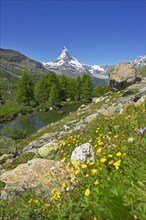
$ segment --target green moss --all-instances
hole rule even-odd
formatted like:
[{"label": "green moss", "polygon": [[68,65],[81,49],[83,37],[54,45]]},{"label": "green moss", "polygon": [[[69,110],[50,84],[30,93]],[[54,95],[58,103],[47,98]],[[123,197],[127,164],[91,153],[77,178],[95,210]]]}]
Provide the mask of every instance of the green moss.
[{"label": "green moss", "polygon": [[13,161],[10,165],[8,165],[7,169],[11,170],[12,169],[16,168],[17,166],[21,164],[26,163],[30,160],[34,158],[34,157],[37,155],[31,152],[27,152],[19,156],[15,159]]},{"label": "green moss", "polygon": [[6,187],[4,186],[6,185],[3,181],[0,181],[0,190]]}]

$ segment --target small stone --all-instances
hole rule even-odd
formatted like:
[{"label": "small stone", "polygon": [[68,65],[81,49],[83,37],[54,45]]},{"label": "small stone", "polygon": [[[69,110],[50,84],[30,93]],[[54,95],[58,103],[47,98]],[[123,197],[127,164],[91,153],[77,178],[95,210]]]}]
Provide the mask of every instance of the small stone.
[{"label": "small stone", "polygon": [[3,200],[7,200],[8,196],[7,192],[5,190],[1,190],[1,194],[0,198]]},{"label": "small stone", "polygon": [[133,143],[134,142],[134,138],[133,137],[129,137],[128,139],[128,143]]},{"label": "small stone", "polygon": [[95,154],[94,149],[90,143],[85,143],[81,145],[75,148],[76,149],[72,152],[71,159],[71,163],[74,165],[76,161],[79,161],[81,163],[86,163],[87,161],[91,162],[95,160]]}]

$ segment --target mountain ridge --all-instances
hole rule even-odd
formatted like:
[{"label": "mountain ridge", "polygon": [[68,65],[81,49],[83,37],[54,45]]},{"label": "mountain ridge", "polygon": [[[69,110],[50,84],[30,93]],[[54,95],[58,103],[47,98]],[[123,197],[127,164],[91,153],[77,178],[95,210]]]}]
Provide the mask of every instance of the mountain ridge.
[{"label": "mountain ridge", "polygon": [[[50,71],[54,71],[58,74],[65,74],[68,72],[72,73],[72,75],[82,74],[86,73],[93,77],[95,77],[99,79],[108,80],[109,76],[109,72],[118,64],[113,65],[109,64],[101,65],[94,64],[94,65],[83,64],[78,61],[79,60],[72,56],[71,56],[67,48],[65,47],[63,47],[59,56],[56,61],[52,62],[42,62],[43,66],[48,70]],[[144,56],[130,62],[136,69],[146,66],[146,56]]]},{"label": "mountain ridge", "polygon": [[[76,58],[70,55],[68,49],[65,47],[64,46],[59,56],[55,62],[42,62],[43,66],[48,70],[57,72],[57,74],[61,74],[65,72],[65,74],[67,69],[68,73],[70,71],[71,73],[76,75],[81,74],[81,75],[85,73],[89,74],[91,76],[101,79],[108,79],[108,74],[112,67],[113,69],[114,65],[107,65],[103,66],[97,65],[89,65],[80,63]],[[106,71],[105,69],[106,66]]]},{"label": "mountain ridge", "polygon": [[0,78],[12,78],[15,80],[21,76],[22,72],[27,71],[29,71],[31,75],[38,78],[41,74],[45,74],[50,72],[43,67],[42,63],[32,59],[23,54],[18,51],[7,49],[0,48]]},{"label": "mountain ridge", "polygon": [[[63,74],[73,78],[78,76],[78,75],[82,76],[85,73],[89,74],[93,79],[96,85],[99,84],[107,84],[109,77],[109,71],[117,65],[112,65],[108,64],[104,65],[89,65],[80,63],[75,57],[71,56],[69,52],[66,47],[63,47],[63,48],[60,54],[55,62],[40,62],[32,59],[23,54],[18,51],[7,49],[0,48],[0,78],[12,78],[15,80],[20,77],[23,71],[29,71],[31,75],[35,78],[39,78],[42,74],[47,74],[51,71],[55,72],[59,75]],[[130,61],[136,69],[138,69],[144,66],[146,66],[146,56],[144,56],[139,58],[132,61]]]}]

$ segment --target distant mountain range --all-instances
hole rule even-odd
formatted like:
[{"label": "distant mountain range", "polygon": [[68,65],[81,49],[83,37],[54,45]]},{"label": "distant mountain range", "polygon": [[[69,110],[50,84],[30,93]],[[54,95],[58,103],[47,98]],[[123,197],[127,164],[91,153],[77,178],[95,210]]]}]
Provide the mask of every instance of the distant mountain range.
[{"label": "distant mountain range", "polygon": [[[63,73],[70,76],[77,75],[81,75],[85,73],[89,74],[90,75],[99,79],[108,79],[109,71],[110,73],[111,69],[115,67],[115,65],[105,64],[107,65],[89,65],[80,63],[76,58],[71,56],[68,51],[67,48],[64,47],[61,52],[60,55],[55,62],[42,62],[43,66],[50,71],[53,71],[57,73],[57,74],[61,74]],[[136,68],[140,68],[146,65],[146,56],[145,56],[131,62]]]},{"label": "distant mountain range", "polygon": [[[107,83],[108,79],[108,75],[110,71],[115,65],[109,65],[111,64],[103,65],[92,65],[82,64],[74,57],[70,55],[68,50],[64,47],[61,52],[60,55],[55,62],[39,62],[31,59],[17,51],[13,50],[4,49],[0,49],[0,78],[5,78],[9,79],[13,78],[14,79],[20,77],[21,73],[26,70],[27,71],[29,71],[31,75],[35,78],[39,78],[42,74],[47,74],[51,71],[53,71],[60,75],[61,74],[63,74],[74,78],[78,75],[82,75],[85,73],[89,74],[92,77],[95,84],[103,84]],[[146,56],[143,56],[136,60],[130,62],[134,65],[134,67],[138,69],[144,66],[146,66]]]}]

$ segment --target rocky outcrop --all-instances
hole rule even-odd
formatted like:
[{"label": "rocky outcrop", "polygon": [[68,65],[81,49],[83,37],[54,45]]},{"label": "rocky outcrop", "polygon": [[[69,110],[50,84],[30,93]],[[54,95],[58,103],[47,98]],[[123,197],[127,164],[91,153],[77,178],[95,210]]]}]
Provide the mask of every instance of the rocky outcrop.
[{"label": "rocky outcrop", "polygon": [[137,73],[136,69],[134,68],[132,64],[128,62],[125,62],[118,65],[111,71],[109,76],[110,78],[110,86],[113,91],[118,91],[126,88],[131,85],[137,83],[135,82],[141,81],[141,77],[138,76]]},{"label": "rocky outcrop", "polygon": [[59,147],[58,142],[54,141],[53,141],[49,143],[44,145],[40,148],[39,147],[38,153],[41,157],[46,158],[48,158],[55,155],[59,149]]},{"label": "rocky outcrop", "polygon": [[5,190],[12,191],[22,191],[27,188],[32,188],[39,189],[39,191],[43,191],[48,195],[51,190],[55,187],[59,188],[61,186],[62,182],[67,182],[69,177],[70,177],[70,172],[69,168],[65,163],[56,161],[37,158],[31,160],[24,164],[19,165],[14,169],[10,171],[8,171],[2,174],[1,177],[0,181],[6,183]]},{"label": "rocky outcrop", "polygon": [[38,153],[38,150],[42,147],[44,148],[48,146],[52,146],[53,144],[58,142],[56,138],[56,135],[52,133],[45,133],[44,135],[39,138],[38,138],[30,143],[26,146],[23,148],[23,152],[29,152]]}]

